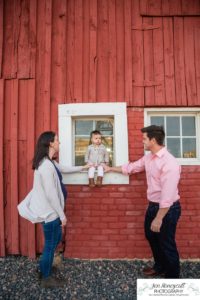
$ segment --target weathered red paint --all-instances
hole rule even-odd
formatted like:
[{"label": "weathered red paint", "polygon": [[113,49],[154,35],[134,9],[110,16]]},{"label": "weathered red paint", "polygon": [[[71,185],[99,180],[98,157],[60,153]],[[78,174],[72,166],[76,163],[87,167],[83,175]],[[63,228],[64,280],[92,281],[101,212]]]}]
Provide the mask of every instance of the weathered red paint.
[{"label": "weathered red paint", "polygon": [[[10,1],[0,0],[0,143],[1,147],[0,170],[0,255],[13,254],[21,254],[33,257],[42,250],[43,242],[41,227],[32,225],[18,216],[16,206],[31,188],[33,175],[31,164],[36,137],[43,131],[49,129],[58,130],[58,103],[126,101],[128,108],[129,152],[130,160],[137,160],[143,153],[140,130],[144,123],[143,116],[143,109],[148,106],[200,106],[200,44],[199,40],[200,28],[200,4],[198,0],[114,0],[74,0]],[[150,251],[143,232],[143,221],[146,203],[145,174],[139,174],[130,177],[130,185],[105,186],[100,190],[95,189],[91,191],[87,186],[69,186],[69,197],[67,205],[68,222],[65,255],[69,257],[94,258],[121,258],[150,257]],[[199,217],[200,207],[199,202],[200,166],[184,166],[180,186],[183,211],[177,233],[177,240],[182,258],[199,257]]]}]

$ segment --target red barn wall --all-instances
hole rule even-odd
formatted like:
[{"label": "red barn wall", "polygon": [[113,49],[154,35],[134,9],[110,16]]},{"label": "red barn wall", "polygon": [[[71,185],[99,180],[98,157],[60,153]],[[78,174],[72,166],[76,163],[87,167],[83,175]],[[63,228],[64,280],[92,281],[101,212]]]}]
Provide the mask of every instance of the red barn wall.
[{"label": "red barn wall", "polygon": [[[18,216],[16,206],[31,188],[32,182],[31,160],[33,156],[35,140],[42,131],[51,129],[58,131],[58,103],[72,103],[122,101],[127,102],[130,160],[137,160],[143,153],[140,130],[144,123],[143,116],[143,108],[156,106],[161,107],[174,106],[185,107],[200,106],[200,4],[198,0],[85,0],[0,0],[0,178],[0,255],[15,254],[34,256],[41,251],[43,243],[40,225],[34,226]],[[148,245],[144,238],[143,222],[146,205],[146,182],[144,173],[131,176],[129,185],[105,186],[98,192],[81,185],[69,186],[69,198],[67,203],[68,225],[65,238],[66,242],[65,255],[69,257],[90,258],[143,258],[151,255]],[[182,259],[200,257],[200,227],[199,223],[200,207],[200,166],[184,166],[182,174],[180,188],[183,211],[178,227],[177,240]]]}]

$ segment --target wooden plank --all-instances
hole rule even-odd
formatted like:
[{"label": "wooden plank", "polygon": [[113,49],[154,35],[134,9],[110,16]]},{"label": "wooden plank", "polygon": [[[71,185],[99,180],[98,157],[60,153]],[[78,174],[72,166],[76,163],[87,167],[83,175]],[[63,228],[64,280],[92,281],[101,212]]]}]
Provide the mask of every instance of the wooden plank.
[{"label": "wooden plank", "polygon": [[68,0],[67,13],[67,83],[66,81],[67,89],[66,93],[67,97],[66,102],[69,103],[74,102],[74,33],[75,27],[74,22],[75,24],[75,18],[74,13],[75,15],[74,9],[75,11],[74,5],[74,1],[70,0],[69,2]]},{"label": "wooden plank", "polygon": [[3,49],[4,53],[3,58],[3,76],[5,79],[16,78],[17,76],[17,64],[18,50],[17,43],[19,32],[19,24],[20,8],[19,1],[21,0],[7,0],[9,1],[4,1],[4,33],[4,44]]},{"label": "wooden plank", "polygon": [[[153,51],[153,30],[149,30],[151,31],[144,31],[144,79],[146,80],[153,81],[154,79],[154,65],[153,56],[154,58]],[[151,105],[155,102],[155,90],[154,86],[145,87],[145,104],[146,106]],[[149,18],[144,17],[143,19],[143,23],[144,25],[148,24],[152,25],[153,21],[153,19],[148,17]]]},{"label": "wooden plank", "polygon": [[5,80],[4,83],[4,124],[6,124],[7,125],[3,127],[3,155],[4,171],[3,175],[4,181],[3,179],[4,201],[4,221],[5,241],[6,253],[12,253],[11,250],[11,232],[10,228],[11,224],[11,200],[10,202],[11,197],[10,193],[11,189],[11,178],[10,167],[11,169],[10,160],[10,151],[11,153],[10,144],[10,136],[11,136],[10,132],[11,122],[10,123],[11,115],[11,87],[12,81],[10,80]]},{"label": "wooden plank", "polygon": [[[27,194],[27,172],[26,174],[27,168],[27,162],[26,158],[27,150],[27,144],[26,140],[19,140],[18,143],[18,166],[19,170],[18,183],[18,190],[19,198],[18,202],[20,203],[24,198]],[[28,256],[28,221],[21,217],[19,217],[19,244],[20,254],[26,256]],[[27,117],[27,110],[24,110],[23,114],[26,115],[26,119]],[[20,119],[22,118],[22,114],[21,116],[19,112]],[[23,123],[26,124],[28,123]]]},{"label": "wooden plank", "polygon": [[113,1],[108,1],[108,19],[109,43],[109,91],[109,100],[115,102],[116,100],[116,90],[117,80],[116,78],[117,74],[116,47],[116,17],[115,13],[116,7],[115,0],[111,0]]},{"label": "wooden plank", "polygon": [[2,76],[2,64],[3,48],[3,22],[4,18],[3,11],[4,6],[3,5],[3,0],[0,0],[0,79]]},{"label": "wooden plank", "polygon": [[[35,142],[34,135],[35,137],[35,121],[34,123],[35,117],[35,81],[34,79],[26,81],[27,87],[27,99],[28,103],[27,110],[27,119],[29,120],[27,124],[27,190],[30,191],[33,185],[33,178],[32,163],[32,159],[34,154]],[[34,258],[35,258],[36,254],[36,247],[35,230],[35,226],[29,222],[28,225],[28,253],[29,257]]]},{"label": "wooden plank", "polygon": [[143,15],[147,15],[148,7],[148,0],[139,0],[138,4],[139,6],[139,14]]},{"label": "wooden plank", "polygon": [[82,80],[82,86],[83,90],[82,95],[82,101],[85,102],[89,102],[89,65],[90,61],[89,61],[90,41],[90,0],[84,0],[83,3],[83,58],[82,63],[83,67],[82,72],[83,73]]},{"label": "wooden plank", "polygon": [[45,41],[44,36],[45,38],[45,29],[44,25],[45,15],[44,16],[45,8],[45,1],[39,1],[37,7],[37,37],[36,35],[37,43],[36,68],[36,103],[35,110],[36,108],[36,136],[40,136],[39,135],[43,130],[43,99],[43,91],[42,93],[44,82],[44,76],[46,76],[44,70],[44,61]]},{"label": "wooden plank", "polygon": [[[133,63],[132,64],[133,84],[140,81],[140,82],[144,80],[144,63],[143,50],[144,52],[143,46],[144,48],[143,41],[143,31],[132,30],[132,39],[133,43],[132,48],[133,49],[132,54],[132,59]],[[133,100],[132,103],[133,106],[144,106],[144,87],[138,87],[133,86],[132,95]],[[132,18],[133,26],[141,26],[142,24],[142,18],[140,17],[139,6],[139,0],[133,0],[132,3]]]},{"label": "wooden plank", "polygon": [[200,37],[200,26],[194,28],[195,32],[194,38],[195,44],[195,64],[196,76],[197,92],[197,101],[196,105],[199,105],[200,101]]},{"label": "wooden plank", "polygon": [[20,78],[29,78],[30,62],[30,56],[29,35],[29,0],[26,0],[21,2],[20,6],[21,12],[19,18],[19,36],[17,42],[18,51],[17,52],[18,67],[17,72],[17,77]]},{"label": "wooden plank", "polygon": [[153,50],[154,70],[154,76],[155,82],[161,82],[161,85],[156,85],[155,88],[155,99],[154,104],[157,105],[165,105],[165,96],[164,75],[164,64],[163,37],[162,18],[156,17],[158,18],[153,18],[153,24],[159,27],[159,29],[157,30],[153,30]]},{"label": "wooden plank", "polygon": [[74,51],[74,101],[77,102],[82,102],[82,88],[83,72],[82,74],[83,68],[82,69],[83,59],[83,7],[82,0],[75,0],[75,30]]},{"label": "wooden plank", "polygon": [[35,78],[36,74],[36,35],[37,11],[37,0],[32,0],[29,2],[30,8],[29,6],[30,11],[29,16],[29,38],[30,56],[30,71],[29,78]]},{"label": "wooden plank", "polygon": [[119,102],[123,101],[125,94],[125,81],[124,83],[125,77],[125,64],[124,34],[124,22],[125,24],[124,16],[124,12],[123,1],[119,0],[116,0],[116,40],[117,44],[116,45],[117,49],[116,53],[117,57],[117,74],[116,78],[117,80],[116,84],[117,88],[116,101],[120,101]]},{"label": "wooden plank", "polygon": [[124,98],[128,105],[132,103],[132,68],[130,67],[132,63],[132,47],[131,34],[132,36],[131,27],[131,0],[125,0],[124,3],[124,12],[125,32],[124,36],[125,48],[125,79],[124,77],[125,83],[125,98]]},{"label": "wooden plank", "polygon": [[192,17],[186,17],[188,18],[184,18],[184,39],[185,59],[185,66],[186,82],[186,86],[187,96],[188,106],[192,106],[196,104],[197,104],[197,93],[196,84],[195,67],[194,46],[194,32],[193,28],[194,24],[194,21]]},{"label": "wooden plank", "polygon": [[173,19],[169,17],[164,17],[163,20],[163,26],[164,46],[164,56],[165,76],[165,84],[166,100],[166,104],[171,105],[171,106],[176,105],[175,88],[175,80],[174,59],[174,50],[173,29]]},{"label": "wooden plank", "polygon": [[43,130],[49,130],[50,126],[50,89],[51,69],[51,40],[52,20],[52,0],[44,0],[46,1],[45,10],[45,44],[44,63],[44,67],[43,74],[45,74],[44,79],[44,88],[43,86],[44,92],[44,126]]},{"label": "wooden plank", "polygon": [[10,167],[11,189],[10,194],[11,208],[11,222],[10,226],[11,234],[11,254],[19,254],[19,224],[17,207],[18,203],[18,80],[12,80],[11,87],[11,109],[10,114],[10,140],[11,146],[10,159],[10,163],[11,169]]},{"label": "wooden plank", "polygon": [[199,0],[140,0],[140,14],[143,16],[152,16],[150,17],[157,16],[183,16],[200,15],[200,4]]},{"label": "wooden plank", "polygon": [[[19,80],[19,111],[20,115],[19,124],[19,139],[20,137],[19,146],[20,151],[19,154],[19,179],[18,181],[19,185],[19,189],[20,201],[26,196],[28,192],[32,189],[33,183],[32,159],[34,154],[35,134],[35,82],[34,78],[29,80]],[[20,218],[20,254],[27,255],[32,258],[35,258],[36,252],[36,241],[35,226],[22,218]]]},{"label": "wooden plank", "polygon": [[182,0],[182,14],[185,15],[200,15],[200,1],[198,0],[189,0],[191,1],[186,0]]},{"label": "wooden plank", "polygon": [[185,82],[186,82],[185,72],[184,51],[184,35],[183,18],[179,17],[175,17],[174,20],[174,50],[175,70],[175,75],[176,95],[176,101],[177,105],[184,106],[188,105],[187,104],[186,86]]},{"label": "wooden plank", "polygon": [[[27,152],[27,127],[28,121],[27,110],[28,100],[27,102],[28,97],[27,88],[27,80],[19,80],[19,87],[18,108],[18,112],[19,116],[18,123],[18,170],[19,168],[18,177],[18,187],[19,203],[24,199],[28,192],[27,185],[27,158],[26,160]],[[28,256],[28,221],[23,218],[19,217],[19,242],[20,254]]]},{"label": "wooden plank", "polygon": [[4,118],[4,81],[2,78],[0,81],[0,146],[1,144],[0,153],[0,256],[5,256],[5,236],[4,229],[5,231],[4,216],[4,192],[3,183],[4,185],[3,172],[4,165],[3,160],[3,138]]},{"label": "wooden plank", "polygon": [[140,0],[140,14],[144,16],[160,16],[162,11],[161,9],[162,7],[162,0]]},{"label": "wooden plank", "polygon": [[175,0],[177,1],[171,0],[162,0],[162,16],[170,16],[181,15],[182,8],[181,4],[181,0]]},{"label": "wooden plank", "polygon": [[37,77],[36,104],[36,136],[38,136],[42,131],[50,129],[50,86],[51,72],[50,74],[51,66],[51,23],[52,9],[51,4],[51,0],[47,0],[43,1],[39,1],[38,3],[37,34],[37,41],[38,49],[37,53],[36,70]]},{"label": "wooden plank", "polygon": [[[173,11],[173,16],[174,16],[178,15],[176,16],[182,15],[182,0],[178,0],[174,1],[175,0],[169,0],[170,4],[170,9],[169,13],[172,13]],[[162,0],[163,2],[165,1],[163,0]]]},{"label": "wooden plank", "polygon": [[66,2],[61,0],[57,1],[53,1],[52,14],[53,12],[52,21],[52,47],[51,70],[51,129],[57,132],[58,128],[58,104],[64,102],[66,98],[66,19],[67,17]]},{"label": "wooden plank", "polygon": [[89,101],[96,102],[96,98],[97,88],[96,84],[97,76],[97,0],[94,0],[90,1],[90,37],[90,41],[89,64]]},{"label": "wooden plank", "polygon": [[108,70],[109,61],[108,58],[108,44],[109,46],[108,39],[108,5],[107,0],[102,0],[100,3],[98,0],[98,30],[97,51],[98,64],[97,73],[97,101],[107,101],[108,97],[108,86],[109,88],[108,81],[109,83]]}]

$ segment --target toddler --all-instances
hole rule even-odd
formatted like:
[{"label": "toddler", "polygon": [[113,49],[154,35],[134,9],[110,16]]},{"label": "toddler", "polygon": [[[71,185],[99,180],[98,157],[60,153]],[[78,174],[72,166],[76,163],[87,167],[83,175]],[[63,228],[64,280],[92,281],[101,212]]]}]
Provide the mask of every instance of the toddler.
[{"label": "toddler", "polygon": [[102,143],[102,137],[100,131],[96,130],[93,130],[90,135],[92,144],[88,146],[85,156],[85,162],[90,165],[88,172],[89,182],[89,186],[94,188],[95,184],[94,179],[95,170],[97,169],[97,178],[96,185],[100,187],[102,184],[103,177],[104,173],[104,169],[103,167],[104,165],[108,165],[109,161],[109,155],[105,147]]}]

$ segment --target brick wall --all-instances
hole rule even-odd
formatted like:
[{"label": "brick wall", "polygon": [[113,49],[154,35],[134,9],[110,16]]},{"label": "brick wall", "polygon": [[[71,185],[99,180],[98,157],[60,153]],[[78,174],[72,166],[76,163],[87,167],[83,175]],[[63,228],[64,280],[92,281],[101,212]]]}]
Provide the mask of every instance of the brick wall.
[{"label": "brick wall", "polygon": [[[146,194],[146,184],[145,173],[130,176],[130,185],[110,185],[92,189],[86,186],[81,187],[69,186],[69,197],[67,207],[68,222],[67,237],[67,245],[65,253],[66,257],[89,258],[149,258],[151,254],[148,244],[144,237],[144,231],[143,227],[145,210],[147,205]],[[182,216],[178,225],[177,236],[177,241],[180,252],[182,258],[195,257],[200,257],[200,227],[199,223],[200,219],[199,213],[200,209],[199,191],[200,179],[200,167],[184,167],[180,186],[182,207],[183,209]],[[142,136],[140,130],[143,126],[144,122],[142,109],[138,109],[128,108],[128,115],[129,147],[129,154],[130,160],[135,160],[141,157],[143,153]]]}]

